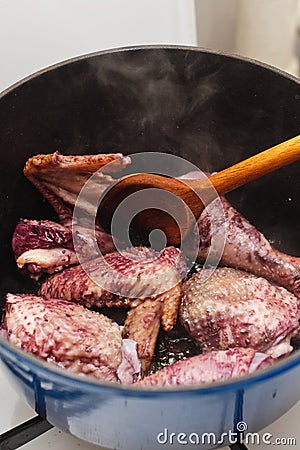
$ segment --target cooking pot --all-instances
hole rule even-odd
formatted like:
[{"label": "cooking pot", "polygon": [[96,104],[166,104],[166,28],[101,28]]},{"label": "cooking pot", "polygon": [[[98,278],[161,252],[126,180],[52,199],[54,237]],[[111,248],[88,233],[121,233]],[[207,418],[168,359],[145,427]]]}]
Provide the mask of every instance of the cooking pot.
[{"label": "cooking pot", "polygon": [[[78,57],[42,70],[4,91],[0,98],[1,174],[0,178],[1,250],[1,308],[7,291],[19,293],[36,291],[37,285],[18,273],[11,249],[11,237],[19,218],[55,219],[53,211],[21,173],[25,162],[33,154],[59,151],[66,154],[112,152],[132,153],[150,151],[170,153],[183,157],[206,171],[216,171],[298,134],[300,126],[300,83],[296,78],[264,64],[243,58],[191,47],[148,46],[105,51]],[[240,422],[245,422],[248,432],[256,432],[282,415],[300,399],[300,356],[297,351],[270,368],[241,378],[207,385],[148,389],[102,382],[64,371],[20,350],[1,338],[0,351],[3,368],[19,393],[38,413],[52,424],[85,440],[112,449],[158,449],[163,446],[171,448],[194,448],[196,440],[206,433],[214,433],[202,441],[204,449],[222,447],[232,442],[230,434],[241,430]],[[277,248],[293,255],[300,255],[298,203],[300,196],[299,162],[237,190],[227,198],[272,241]]]}]

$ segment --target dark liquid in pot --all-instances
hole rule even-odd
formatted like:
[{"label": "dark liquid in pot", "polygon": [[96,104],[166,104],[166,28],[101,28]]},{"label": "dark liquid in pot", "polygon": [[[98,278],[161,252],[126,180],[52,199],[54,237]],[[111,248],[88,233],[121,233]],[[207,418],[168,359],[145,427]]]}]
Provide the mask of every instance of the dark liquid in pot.
[{"label": "dark liquid in pot", "polygon": [[150,373],[156,372],[158,370],[177,361],[199,354],[201,350],[197,343],[191,338],[180,324],[177,324],[173,329],[173,330],[167,333],[162,330],[160,331],[157,342],[154,357],[151,366]]}]

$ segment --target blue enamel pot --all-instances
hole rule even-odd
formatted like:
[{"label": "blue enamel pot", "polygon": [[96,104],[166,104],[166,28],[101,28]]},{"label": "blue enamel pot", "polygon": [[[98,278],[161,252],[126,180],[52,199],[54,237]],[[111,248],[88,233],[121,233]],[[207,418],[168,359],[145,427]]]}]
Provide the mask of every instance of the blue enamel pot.
[{"label": "blue enamel pot", "polygon": [[[300,80],[276,69],[248,59],[191,47],[147,46],[106,51],[79,57],[42,70],[4,91],[0,97],[0,132],[1,152],[0,177],[1,251],[1,303],[3,308],[6,292],[32,292],[37,286],[17,272],[11,248],[11,237],[19,218],[56,219],[52,211],[21,173],[25,162],[33,154],[59,151],[67,154],[80,153],[121,152],[125,154],[153,151],[175,154],[189,160],[205,171],[217,171],[300,133]],[[152,450],[163,448],[218,448],[231,444],[246,424],[247,432],[256,432],[280,417],[300,399],[300,356],[297,351],[269,368],[247,376],[225,382],[188,387],[146,388],[105,383],[64,371],[22,351],[0,337],[0,354],[3,368],[18,392],[38,413],[52,424],[85,440],[110,449]],[[300,225],[298,209],[300,193],[299,163],[295,163],[233,192],[229,200],[281,250],[294,255],[300,255]]]}]

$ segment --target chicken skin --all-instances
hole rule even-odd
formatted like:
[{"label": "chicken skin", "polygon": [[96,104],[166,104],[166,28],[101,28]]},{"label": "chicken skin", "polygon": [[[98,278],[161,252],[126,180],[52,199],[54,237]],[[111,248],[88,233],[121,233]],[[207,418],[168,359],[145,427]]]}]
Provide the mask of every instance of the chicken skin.
[{"label": "chicken skin", "polygon": [[41,358],[48,362],[80,374],[91,375],[98,379],[107,381],[133,383],[139,376],[140,366],[136,352],[135,345],[130,345],[129,340],[122,340],[120,327],[104,315],[91,311],[78,304],[56,299],[47,299],[29,294],[7,294],[6,309],[3,326],[8,340],[16,346]]},{"label": "chicken skin", "polygon": [[224,350],[235,347],[249,347],[272,356],[276,358],[291,352],[290,338],[296,333],[298,326],[298,299],[291,293],[285,289],[269,282],[265,279],[236,269],[228,268],[217,268],[211,272],[210,277],[204,274],[205,269],[192,276],[183,286],[183,295],[180,310],[180,320],[182,324],[205,352],[216,350]]},{"label": "chicken skin", "polygon": [[251,373],[257,370],[267,367],[276,361],[267,355],[255,352],[253,349],[235,348],[225,351],[215,351],[205,354],[197,355],[174,363],[138,381],[137,384],[143,386],[152,386],[156,387],[164,386],[191,385],[209,383],[223,381]]}]

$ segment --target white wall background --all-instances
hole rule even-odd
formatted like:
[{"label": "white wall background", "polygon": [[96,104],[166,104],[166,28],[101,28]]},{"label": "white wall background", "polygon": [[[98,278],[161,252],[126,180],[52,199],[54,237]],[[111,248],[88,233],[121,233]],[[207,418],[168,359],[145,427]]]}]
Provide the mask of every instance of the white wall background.
[{"label": "white wall background", "polygon": [[300,0],[195,0],[198,36],[198,44],[206,47],[219,49],[251,57],[265,62],[297,75],[299,73],[298,58],[296,54],[298,18],[300,11]]},{"label": "white wall background", "polygon": [[[297,23],[297,7],[300,12],[300,0],[0,0],[0,91],[23,77],[51,64],[74,56],[103,49],[139,44],[175,44],[198,45],[218,50],[224,50],[252,57],[269,63],[292,73],[298,74],[298,59],[295,54],[295,46]],[[300,54],[300,38],[297,46]]]},{"label": "white wall background", "polygon": [[139,44],[163,43],[196,45],[196,32],[193,0],[0,0],[0,55],[1,59],[0,82],[0,91],[14,82],[35,71],[56,62],[78,55],[108,48]]}]

